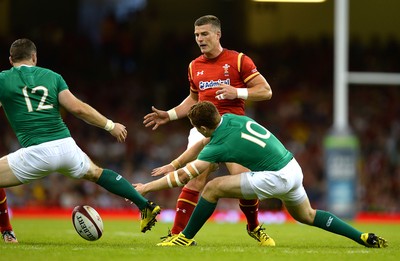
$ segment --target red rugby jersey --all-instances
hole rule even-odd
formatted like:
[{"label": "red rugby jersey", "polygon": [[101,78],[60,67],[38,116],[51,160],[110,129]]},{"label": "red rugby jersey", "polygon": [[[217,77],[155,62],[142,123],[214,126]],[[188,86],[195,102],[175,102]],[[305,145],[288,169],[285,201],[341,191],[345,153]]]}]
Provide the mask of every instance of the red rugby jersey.
[{"label": "red rugby jersey", "polygon": [[215,98],[218,84],[222,82],[237,88],[246,88],[246,83],[259,74],[259,73],[254,63],[250,57],[232,50],[224,49],[219,56],[213,59],[208,59],[201,55],[189,64],[188,75],[191,91],[198,93],[199,101],[210,101],[216,106],[221,115],[227,113],[233,113],[239,115],[244,115],[244,99],[224,100],[219,100]]}]

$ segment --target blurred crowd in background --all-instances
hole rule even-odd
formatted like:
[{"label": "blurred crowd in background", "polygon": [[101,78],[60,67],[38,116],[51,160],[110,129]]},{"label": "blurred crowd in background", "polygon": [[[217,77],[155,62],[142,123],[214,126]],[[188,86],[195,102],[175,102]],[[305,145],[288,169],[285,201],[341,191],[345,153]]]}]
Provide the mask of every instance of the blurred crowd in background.
[{"label": "blurred crowd in background", "polygon": [[[100,166],[112,169],[120,173],[133,183],[143,183],[154,179],[150,174],[152,169],[168,163],[186,149],[188,132],[191,126],[187,119],[172,122],[153,131],[142,124],[143,116],[150,112],[152,104],[160,109],[167,110],[179,104],[189,93],[187,70],[189,62],[201,54],[190,31],[184,35],[163,35],[149,20],[142,22],[148,26],[141,28],[136,20],[120,23],[112,16],[107,16],[102,23],[100,38],[96,43],[83,34],[72,34],[52,23],[27,36],[36,43],[38,50],[38,66],[50,68],[63,76],[73,93],[111,119],[126,125],[128,130],[128,138],[125,143],[118,143],[106,131],[90,126],[68,114],[64,114],[64,119],[77,143]],[[317,40],[306,42],[291,38],[279,43],[267,44],[260,47],[247,46],[243,41],[226,43],[222,37],[222,45],[227,48],[242,51],[253,59],[259,70],[271,85],[273,92],[272,100],[247,104],[247,113],[271,130],[294,154],[304,171],[304,184],[314,208],[325,208],[326,179],[324,169],[324,152],[323,141],[333,124],[333,39],[325,36]],[[400,86],[372,85],[350,85],[349,90],[349,122],[360,143],[359,171],[357,191],[359,206],[354,206],[363,211],[400,212],[400,178]],[[129,203],[88,182],[73,180],[57,174],[31,184],[6,189],[10,207],[52,207],[71,208],[82,203],[104,208],[132,208]],[[400,43],[395,40],[372,39],[367,43],[350,39],[350,71],[400,72]],[[0,156],[5,155],[20,148],[2,111],[0,115]],[[164,208],[174,208],[180,188],[147,195]],[[16,36],[0,38],[0,70],[11,68],[8,62],[8,49]],[[268,200],[261,203],[261,210],[276,210],[281,208],[280,201]],[[218,209],[236,209],[239,205],[233,200],[221,200]],[[214,175],[226,175],[225,169],[222,165]],[[147,19],[137,15],[136,19]]]}]

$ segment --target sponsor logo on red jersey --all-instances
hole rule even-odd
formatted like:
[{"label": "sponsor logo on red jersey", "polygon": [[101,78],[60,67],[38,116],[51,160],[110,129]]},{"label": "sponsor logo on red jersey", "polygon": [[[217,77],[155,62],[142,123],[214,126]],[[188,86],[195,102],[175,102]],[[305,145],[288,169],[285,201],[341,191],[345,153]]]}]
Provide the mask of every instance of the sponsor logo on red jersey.
[{"label": "sponsor logo on red jersey", "polygon": [[216,87],[220,85],[221,84],[225,84],[230,85],[230,80],[229,78],[225,80],[219,79],[215,81],[214,80],[208,81],[200,81],[199,84],[199,88],[200,90],[204,90]]}]

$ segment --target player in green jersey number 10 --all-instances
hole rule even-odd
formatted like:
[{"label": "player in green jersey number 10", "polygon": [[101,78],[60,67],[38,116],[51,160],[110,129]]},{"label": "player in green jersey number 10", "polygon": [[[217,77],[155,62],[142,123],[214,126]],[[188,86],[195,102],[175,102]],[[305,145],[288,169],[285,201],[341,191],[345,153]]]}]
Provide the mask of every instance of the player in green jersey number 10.
[{"label": "player in green jersey number 10", "polygon": [[344,236],[366,247],[382,248],[388,245],[386,240],[372,233],[362,233],[333,214],[326,211],[313,209],[310,204],[308,197],[302,183],[303,177],[302,169],[293,156],[276,137],[265,128],[249,117],[230,114],[220,115],[214,105],[209,102],[200,102],[190,108],[188,116],[192,124],[205,138],[183,153],[176,159],[183,168],[175,170],[170,163],[153,171],[166,175],[162,178],[145,184],[135,184],[138,191],[144,195],[149,192],[181,186],[197,176],[204,170],[215,164],[222,162],[235,162],[251,170],[237,175],[228,175],[216,178],[208,182],[203,191],[200,199],[187,225],[183,231],[167,242],[159,243],[160,246],[187,246],[196,244],[193,238],[213,213],[220,198],[234,198],[257,199],[277,198],[283,201],[286,208],[293,218],[302,223],[320,228],[333,233]]}]

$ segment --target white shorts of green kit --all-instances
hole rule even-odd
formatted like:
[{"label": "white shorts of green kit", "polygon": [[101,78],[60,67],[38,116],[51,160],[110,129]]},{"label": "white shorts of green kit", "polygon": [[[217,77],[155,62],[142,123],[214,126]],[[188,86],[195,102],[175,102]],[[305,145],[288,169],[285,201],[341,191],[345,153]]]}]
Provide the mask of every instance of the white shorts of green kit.
[{"label": "white shorts of green kit", "polygon": [[23,183],[27,183],[44,177],[52,173],[56,173],[57,172],[72,178],[80,178],[89,171],[90,163],[90,158],[80,149],[72,138],[68,137],[63,139],[56,140],[20,149],[12,153],[7,156],[9,165],[15,176]]},{"label": "white shorts of green kit", "polygon": [[200,133],[194,126],[190,131],[188,138],[188,143],[187,148],[189,148],[193,146],[196,143],[200,141],[206,137]]},{"label": "white shorts of green kit", "polygon": [[284,167],[278,171],[256,171],[246,172],[241,174],[241,187],[242,193],[245,199],[253,199],[257,198],[260,200],[271,198],[277,198],[283,201],[285,205],[292,206],[300,205],[307,197],[307,195],[302,183],[303,179],[303,174],[301,168],[294,158]]}]

